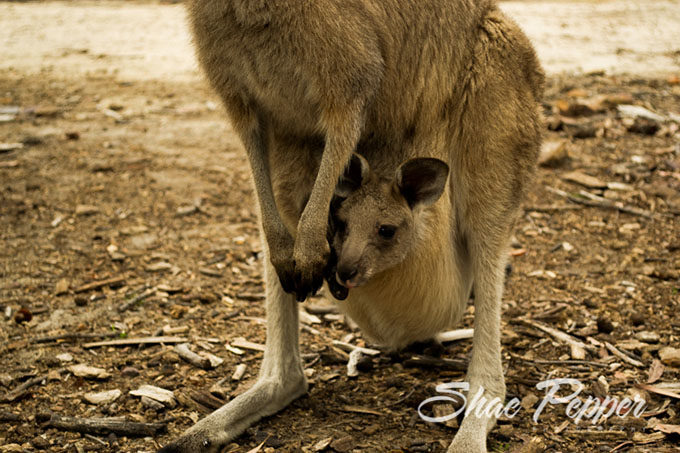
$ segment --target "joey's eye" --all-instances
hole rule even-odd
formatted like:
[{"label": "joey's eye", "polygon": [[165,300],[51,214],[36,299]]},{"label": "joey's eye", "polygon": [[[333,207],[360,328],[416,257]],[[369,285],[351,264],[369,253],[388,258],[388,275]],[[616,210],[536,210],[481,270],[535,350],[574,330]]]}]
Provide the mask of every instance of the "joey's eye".
[{"label": "joey's eye", "polygon": [[396,231],[396,227],[395,226],[387,225],[381,225],[378,230],[378,234],[383,238],[386,239],[390,239],[394,237]]}]

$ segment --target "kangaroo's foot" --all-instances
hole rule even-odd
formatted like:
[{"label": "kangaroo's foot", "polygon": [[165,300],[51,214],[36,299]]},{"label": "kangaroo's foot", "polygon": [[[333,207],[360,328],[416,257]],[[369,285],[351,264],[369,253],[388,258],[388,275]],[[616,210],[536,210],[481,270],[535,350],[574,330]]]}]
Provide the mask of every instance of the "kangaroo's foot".
[{"label": "kangaroo's foot", "polygon": [[158,453],[210,453],[217,452],[259,419],[277,412],[285,407],[297,398],[306,393],[307,385],[305,378],[301,375],[293,377],[279,378],[262,378],[250,389],[208,416],[186,431],[183,436],[161,449]]}]

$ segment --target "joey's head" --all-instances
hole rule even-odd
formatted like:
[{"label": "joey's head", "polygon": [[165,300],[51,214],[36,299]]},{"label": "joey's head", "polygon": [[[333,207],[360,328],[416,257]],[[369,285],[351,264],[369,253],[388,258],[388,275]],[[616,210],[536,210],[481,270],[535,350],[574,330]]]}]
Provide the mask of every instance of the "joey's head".
[{"label": "joey's head", "polygon": [[366,159],[355,153],[336,189],[336,199],[332,214],[333,248],[337,258],[337,267],[335,277],[338,283],[350,289],[364,284],[372,277],[401,263],[417,245],[418,223],[422,209],[436,202],[444,192],[449,170],[448,165],[440,160],[432,158],[416,158],[404,162],[391,178],[382,178],[372,172]]}]

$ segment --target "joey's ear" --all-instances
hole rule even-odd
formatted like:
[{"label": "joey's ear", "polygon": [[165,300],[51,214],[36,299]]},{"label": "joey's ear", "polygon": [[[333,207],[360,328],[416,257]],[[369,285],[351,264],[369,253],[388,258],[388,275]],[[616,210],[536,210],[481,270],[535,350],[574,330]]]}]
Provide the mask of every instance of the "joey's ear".
[{"label": "joey's ear", "polygon": [[346,198],[354,191],[358,189],[368,176],[369,170],[369,165],[365,158],[354,152],[344,173],[339,180],[336,186],[335,195],[342,198]]},{"label": "joey's ear", "polygon": [[426,206],[430,205],[437,201],[444,191],[449,171],[449,166],[444,162],[438,159],[432,158],[414,158],[403,163],[396,171],[396,182],[398,189],[404,197],[411,208],[420,204]]}]

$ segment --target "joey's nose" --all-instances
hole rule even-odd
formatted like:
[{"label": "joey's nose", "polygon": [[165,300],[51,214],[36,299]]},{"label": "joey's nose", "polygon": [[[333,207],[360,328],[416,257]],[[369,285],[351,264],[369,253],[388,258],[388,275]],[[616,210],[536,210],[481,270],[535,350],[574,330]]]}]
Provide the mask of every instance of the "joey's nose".
[{"label": "joey's nose", "polygon": [[337,271],[337,275],[340,282],[344,284],[349,281],[358,274],[358,269],[354,267],[339,267]]}]

